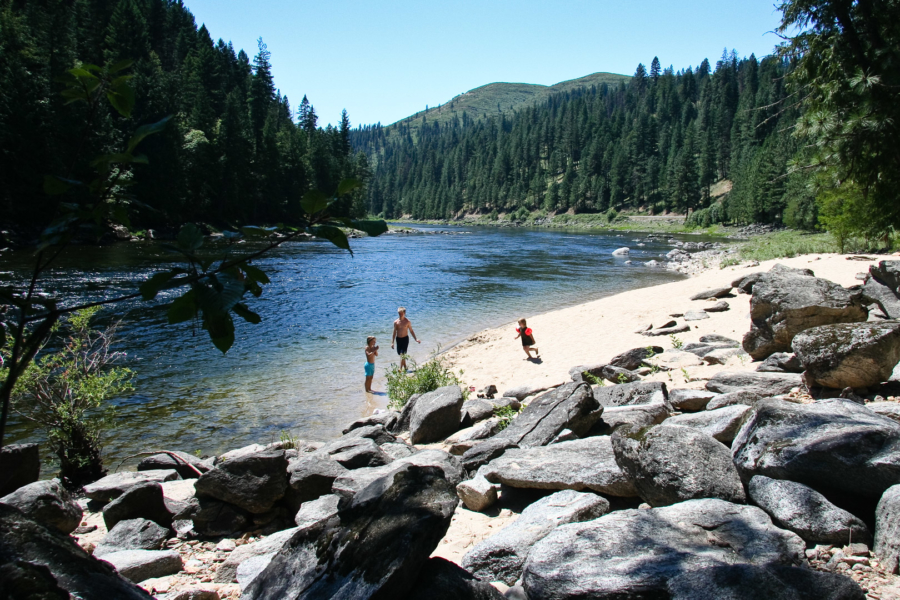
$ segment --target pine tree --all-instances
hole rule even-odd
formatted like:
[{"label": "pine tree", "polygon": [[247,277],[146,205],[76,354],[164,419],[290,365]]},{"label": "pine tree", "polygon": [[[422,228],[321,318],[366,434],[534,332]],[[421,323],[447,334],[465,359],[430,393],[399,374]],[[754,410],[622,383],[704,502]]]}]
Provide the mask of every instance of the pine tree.
[{"label": "pine tree", "polygon": [[651,78],[654,82],[658,80],[661,74],[661,65],[658,57],[654,57],[652,63],[651,62],[650,75]]}]

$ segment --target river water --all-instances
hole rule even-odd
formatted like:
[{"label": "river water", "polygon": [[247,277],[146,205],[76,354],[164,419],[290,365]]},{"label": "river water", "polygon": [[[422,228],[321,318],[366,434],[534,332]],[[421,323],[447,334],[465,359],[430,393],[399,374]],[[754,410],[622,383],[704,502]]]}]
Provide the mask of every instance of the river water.
[{"label": "river water", "polygon": [[[390,349],[390,338],[397,307],[404,305],[422,344],[411,343],[410,354],[421,362],[440,346],[445,349],[482,329],[635,288],[663,283],[682,277],[665,269],[639,266],[644,262],[662,257],[672,246],[643,235],[516,228],[456,228],[420,227],[418,234],[398,234],[351,240],[354,256],[319,241],[291,243],[276,250],[258,263],[272,279],[260,298],[248,302],[263,318],[262,324],[237,323],[236,343],[225,357],[213,347],[203,331],[186,322],[172,327],[165,323],[164,297],[155,305],[136,303],[125,308],[118,349],[128,352],[125,364],[135,372],[135,395],[117,400],[115,427],[105,435],[105,453],[108,463],[141,450],[169,449],[210,454],[252,443],[278,440],[283,431],[301,439],[324,440],[336,437],[347,423],[387,404],[385,395],[368,396],[362,391],[365,336],[376,335],[381,349],[373,388],[385,390],[384,369],[396,356]],[[154,243],[124,243],[105,247],[74,247],[60,258],[44,289],[71,297],[101,298],[129,292],[172,256]],[[28,253],[0,256],[0,284],[22,278],[28,270]],[[9,441],[40,441],[43,435],[13,417]],[[613,257],[611,252],[622,245],[632,248],[630,257]]]}]

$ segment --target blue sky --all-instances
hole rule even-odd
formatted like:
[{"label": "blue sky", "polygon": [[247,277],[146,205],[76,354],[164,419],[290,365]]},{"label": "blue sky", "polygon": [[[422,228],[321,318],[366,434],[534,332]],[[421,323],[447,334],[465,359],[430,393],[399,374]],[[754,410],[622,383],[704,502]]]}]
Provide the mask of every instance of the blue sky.
[{"label": "blue sky", "polygon": [[772,0],[690,0],[686,2],[655,0],[529,0],[429,1],[285,0],[184,0],[199,24],[205,23],[214,40],[222,38],[247,51],[252,59],[261,36],[272,54],[274,81],[295,108],[305,93],[317,111],[322,125],[339,122],[341,110],[347,108],[353,126],[378,122],[388,124],[478,86],[498,81],[551,84],[600,71],[632,74],[640,61],[648,66],[655,55],[664,66],[673,65],[676,69],[695,66],[707,57],[714,64],[724,48],[736,49],[741,56],[769,54],[779,40],[772,32],[780,21]]}]

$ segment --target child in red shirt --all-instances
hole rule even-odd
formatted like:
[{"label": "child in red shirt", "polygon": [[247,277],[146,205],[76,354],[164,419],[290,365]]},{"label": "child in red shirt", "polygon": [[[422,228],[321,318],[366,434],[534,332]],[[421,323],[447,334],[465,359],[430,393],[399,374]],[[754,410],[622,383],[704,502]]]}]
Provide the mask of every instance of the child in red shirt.
[{"label": "child in red shirt", "polygon": [[519,328],[516,329],[517,335],[515,339],[519,339],[521,336],[523,348],[528,356],[528,360],[532,358],[531,353],[532,349],[535,353],[535,357],[539,357],[539,350],[534,346],[535,342],[532,329],[527,327],[526,319],[522,318],[518,320]]}]

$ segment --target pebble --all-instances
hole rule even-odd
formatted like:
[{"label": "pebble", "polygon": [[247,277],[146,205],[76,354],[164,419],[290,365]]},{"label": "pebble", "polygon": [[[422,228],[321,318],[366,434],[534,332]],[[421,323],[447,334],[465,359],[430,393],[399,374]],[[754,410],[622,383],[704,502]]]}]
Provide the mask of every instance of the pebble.
[{"label": "pebble", "polygon": [[234,540],[230,539],[223,539],[216,545],[215,549],[224,552],[230,552],[236,549],[236,544]]}]

